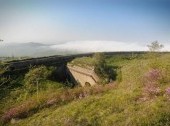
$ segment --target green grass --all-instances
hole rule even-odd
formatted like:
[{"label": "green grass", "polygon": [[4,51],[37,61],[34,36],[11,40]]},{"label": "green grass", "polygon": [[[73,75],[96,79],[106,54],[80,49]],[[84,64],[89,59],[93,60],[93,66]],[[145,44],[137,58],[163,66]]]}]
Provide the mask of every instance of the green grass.
[{"label": "green grass", "polygon": [[70,62],[69,64],[71,65],[75,65],[83,67],[90,67],[94,66],[95,62],[95,59],[90,57],[80,57],[82,58],[77,58]]},{"label": "green grass", "polygon": [[[8,123],[8,125],[12,125],[21,126],[25,125],[34,126],[48,126],[46,125],[55,126],[55,125],[62,126],[170,126],[170,102],[169,97],[165,90],[168,87],[170,87],[170,54],[165,54],[153,59],[149,58],[130,58],[111,57],[107,57],[107,64],[112,66],[116,66],[121,67],[121,73],[122,79],[120,83],[116,83],[116,88],[112,89],[99,93],[92,94],[88,96],[81,99],[79,98],[70,101],[63,104],[54,104],[53,106],[39,109],[36,113],[26,118],[20,119],[13,119],[11,122],[15,124]],[[157,69],[161,71],[161,76],[163,76],[157,85],[160,89],[160,92],[151,96],[145,92],[145,88],[147,85],[145,81],[144,82],[146,74],[153,69]],[[55,88],[52,87],[48,89],[47,88],[41,93],[42,97],[52,94],[56,91],[61,88],[60,86]],[[28,99],[20,101],[18,103],[23,103],[27,101],[36,96],[36,95],[28,97]],[[10,104],[15,101],[15,98],[12,102],[6,103],[8,108],[13,107]],[[68,89],[73,93],[77,92],[77,88],[73,89]],[[5,100],[11,99],[11,97],[18,96],[15,94],[11,95]],[[91,60],[85,57],[85,60],[80,62]],[[78,91],[79,93],[80,90],[84,90],[84,87]],[[1,101],[2,104],[6,101]],[[13,106],[17,106],[17,103]],[[4,111],[8,109],[6,108]]]},{"label": "green grass", "polygon": [[128,125],[134,126],[139,125],[143,126],[148,125],[160,125],[164,126],[165,125],[169,126],[170,116],[170,111],[169,102],[165,99],[162,97],[157,98],[152,101],[148,101],[143,103],[139,102],[139,103],[134,100],[139,98],[139,94],[137,93],[129,93],[125,90],[119,90],[115,91],[115,90],[106,93],[102,95],[97,95],[88,97],[82,100],[80,100],[74,101],[66,105],[59,107],[54,107],[49,109],[45,109],[29,118],[22,120],[20,120],[18,124],[15,125],[21,125],[27,124],[31,126],[32,125],[45,125],[43,126],[50,125],[69,125],[73,126],[78,125],[84,125],[82,126],[91,125],[104,126],[113,125],[117,126]]}]

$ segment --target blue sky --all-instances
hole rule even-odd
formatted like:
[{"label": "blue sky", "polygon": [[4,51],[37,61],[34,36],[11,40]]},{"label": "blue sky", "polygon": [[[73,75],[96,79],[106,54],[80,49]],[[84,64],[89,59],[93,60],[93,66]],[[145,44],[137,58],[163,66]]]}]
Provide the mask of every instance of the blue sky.
[{"label": "blue sky", "polygon": [[149,42],[156,40],[160,41],[161,43],[170,44],[170,0],[0,0],[0,38],[4,39],[7,42],[31,42],[29,41],[48,43],[55,43],[59,42],[72,41],[115,41],[129,43],[134,43],[143,45]]}]

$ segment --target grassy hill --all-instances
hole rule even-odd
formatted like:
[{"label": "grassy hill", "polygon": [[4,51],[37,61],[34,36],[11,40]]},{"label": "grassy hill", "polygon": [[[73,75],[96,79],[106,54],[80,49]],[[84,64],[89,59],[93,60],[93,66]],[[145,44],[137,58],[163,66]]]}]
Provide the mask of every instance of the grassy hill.
[{"label": "grassy hill", "polygon": [[[55,126],[57,125],[62,126],[169,126],[170,124],[170,54],[154,54],[154,55],[126,56],[112,56],[106,57],[106,61],[107,65],[120,68],[117,79],[114,84],[99,85],[94,87],[77,87],[71,88],[54,81],[48,80],[48,79],[42,82],[44,86],[39,90],[38,99],[37,96],[37,92],[30,94],[24,86],[19,87],[10,91],[0,102],[1,111],[0,112],[2,125],[12,125],[21,126],[25,125],[34,126],[48,126],[46,125]],[[77,59],[77,61],[91,63],[92,59],[82,58],[81,59]]]}]

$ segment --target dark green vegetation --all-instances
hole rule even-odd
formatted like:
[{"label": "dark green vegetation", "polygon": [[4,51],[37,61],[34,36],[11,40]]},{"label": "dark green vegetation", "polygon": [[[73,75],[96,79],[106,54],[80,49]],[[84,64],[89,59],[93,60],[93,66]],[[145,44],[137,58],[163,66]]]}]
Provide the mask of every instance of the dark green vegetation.
[{"label": "dark green vegetation", "polygon": [[20,60],[31,58],[29,57],[0,57],[0,61],[7,62],[5,61],[9,61]]},{"label": "dark green vegetation", "polygon": [[[74,60],[74,64],[99,65],[104,64],[109,67],[114,68],[116,71],[115,85],[102,85],[91,87],[84,87],[86,88],[78,87],[70,88],[67,83],[67,86],[53,80],[51,74],[54,69],[53,67],[46,67],[42,66],[37,68],[31,69],[26,75],[18,72],[18,75],[13,75],[13,78],[6,83],[9,87],[4,86],[0,87],[2,92],[5,87],[5,92],[1,94],[0,108],[1,124],[22,126],[27,125],[33,126],[36,125],[44,126],[48,125],[75,126],[122,126],[126,125],[131,126],[169,126],[170,124],[170,54],[159,54],[155,53],[154,56],[149,54],[141,55],[131,54],[133,55],[106,56],[106,59],[103,64],[101,57],[96,59],[100,59],[99,64],[95,63],[93,58],[87,57],[81,58]],[[36,73],[38,73],[42,76],[37,76]]]}]

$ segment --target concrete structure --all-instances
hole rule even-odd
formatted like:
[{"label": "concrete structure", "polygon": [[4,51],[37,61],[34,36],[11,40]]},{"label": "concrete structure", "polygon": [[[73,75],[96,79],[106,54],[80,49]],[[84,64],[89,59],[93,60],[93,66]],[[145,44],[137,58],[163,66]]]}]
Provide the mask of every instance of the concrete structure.
[{"label": "concrete structure", "polygon": [[99,80],[99,78],[94,71],[93,67],[92,69],[80,67],[81,66],[69,65],[68,63],[67,67],[69,71],[69,72],[75,81],[82,86],[92,86],[97,84]]}]

